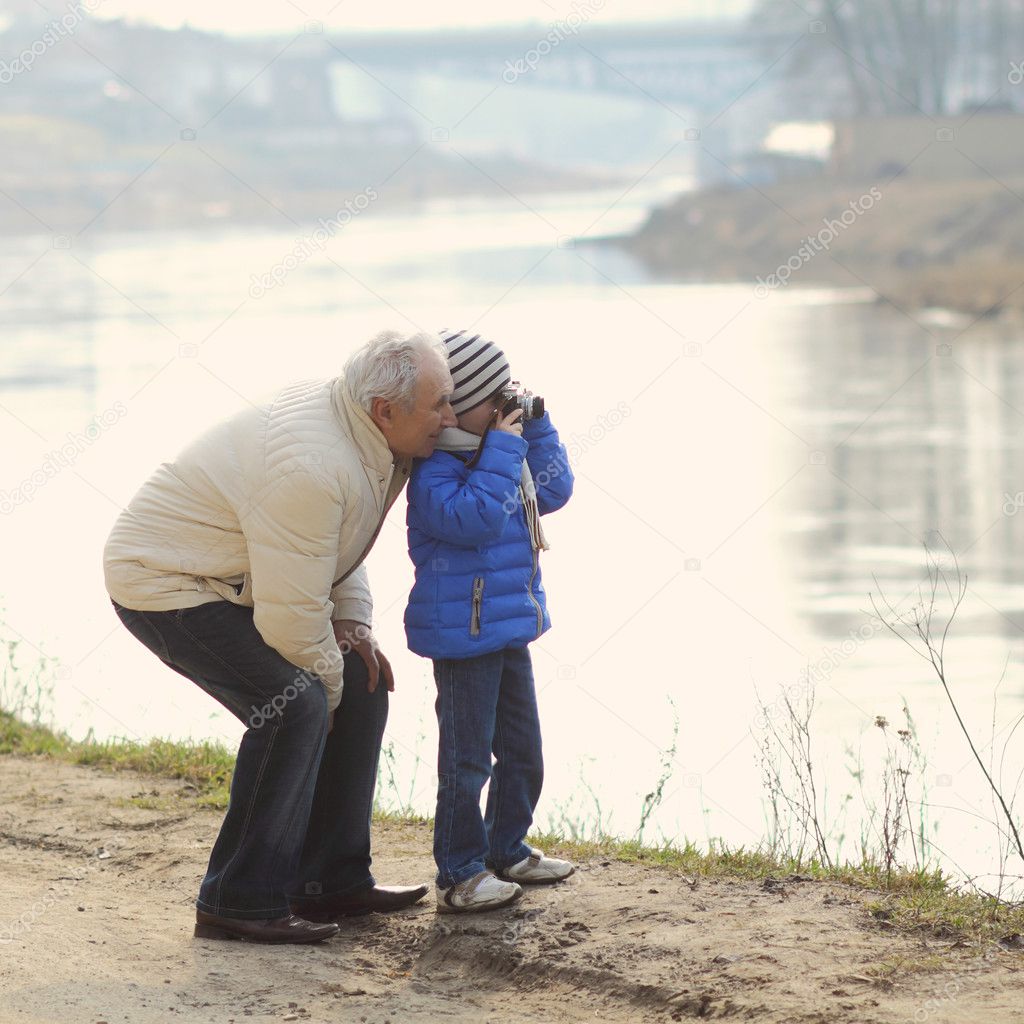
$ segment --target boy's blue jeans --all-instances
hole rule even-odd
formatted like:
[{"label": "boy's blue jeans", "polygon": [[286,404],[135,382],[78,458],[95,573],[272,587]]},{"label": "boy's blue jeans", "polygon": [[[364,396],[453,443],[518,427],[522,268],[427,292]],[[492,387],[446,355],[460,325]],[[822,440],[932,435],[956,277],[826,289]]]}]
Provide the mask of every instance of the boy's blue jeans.
[{"label": "boy's blue jeans", "polygon": [[345,656],[343,697],[329,734],[324,687],[317,677],[298,668],[266,644],[253,623],[253,609],[217,600],[197,607],[165,611],[136,611],[111,602],[125,627],[164,663],[199,686],[247,726],[238,750],[227,811],[200,887],[197,907],[206,912],[232,918],[259,919],[282,917],[330,897],[375,884],[370,869],[370,824],[380,747],[388,712],[388,691],[383,683],[369,694],[366,665],[355,651]]},{"label": "boy's blue jeans", "polygon": [[[525,841],[542,788],[543,772],[541,733],[529,648],[521,647],[466,659],[441,659],[433,661],[437,695],[435,706],[439,724],[438,791],[434,835],[434,855],[437,868],[436,885],[446,889],[486,869],[502,871],[531,854]],[[485,815],[481,815],[481,792],[490,778]]]}]

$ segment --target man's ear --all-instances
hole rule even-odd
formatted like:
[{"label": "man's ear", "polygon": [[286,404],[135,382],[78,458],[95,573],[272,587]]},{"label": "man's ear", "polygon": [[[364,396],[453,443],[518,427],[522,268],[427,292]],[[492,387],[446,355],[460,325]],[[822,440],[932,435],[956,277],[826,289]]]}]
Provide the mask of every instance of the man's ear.
[{"label": "man's ear", "polygon": [[371,417],[375,423],[383,432],[386,427],[389,428],[393,425],[393,417],[394,409],[392,401],[380,397],[376,397],[372,400],[371,407]]}]

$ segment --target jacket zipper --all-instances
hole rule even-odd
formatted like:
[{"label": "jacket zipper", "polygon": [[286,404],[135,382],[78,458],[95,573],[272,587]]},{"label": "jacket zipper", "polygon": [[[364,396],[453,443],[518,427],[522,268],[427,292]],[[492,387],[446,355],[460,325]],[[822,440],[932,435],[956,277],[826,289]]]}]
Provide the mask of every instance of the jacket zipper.
[{"label": "jacket zipper", "polygon": [[482,601],[484,585],[484,577],[478,577],[474,579],[470,631],[471,636],[479,636],[481,629],[481,621]]},{"label": "jacket zipper", "polygon": [[537,574],[539,563],[538,551],[533,550],[533,567],[528,586],[528,593],[531,601],[536,609],[537,617],[537,637],[539,637],[543,629],[543,611],[533,592],[533,585]]},{"label": "jacket zipper", "polygon": [[[357,560],[346,573],[332,584],[332,590],[351,575],[362,563],[372,548],[381,530],[389,509],[385,508],[383,513],[370,540]],[[383,490],[382,503],[385,503],[394,473],[394,464],[392,464]]]}]

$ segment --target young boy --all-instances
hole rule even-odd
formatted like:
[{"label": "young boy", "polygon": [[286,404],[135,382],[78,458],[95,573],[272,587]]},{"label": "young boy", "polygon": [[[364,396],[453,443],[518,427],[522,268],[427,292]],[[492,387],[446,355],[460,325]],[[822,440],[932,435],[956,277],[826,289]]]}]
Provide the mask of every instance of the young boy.
[{"label": "young boy", "polygon": [[[416,577],[405,616],[408,644],[414,652],[433,659],[439,732],[438,791],[434,834],[437,910],[447,913],[486,910],[510,904],[522,895],[520,884],[553,883],[571,875],[574,865],[529,848],[524,841],[541,791],[543,772],[540,726],[528,644],[551,627],[537,557],[547,547],[539,517],[562,507],[572,494],[573,477],[565,450],[547,414],[526,418],[521,407],[505,415],[500,393],[511,381],[508,361],[497,345],[467,331],[441,331],[455,388],[450,401],[459,426],[443,430],[433,457],[415,462],[408,490],[408,534]],[[480,796],[490,778],[485,815],[481,815]]]}]

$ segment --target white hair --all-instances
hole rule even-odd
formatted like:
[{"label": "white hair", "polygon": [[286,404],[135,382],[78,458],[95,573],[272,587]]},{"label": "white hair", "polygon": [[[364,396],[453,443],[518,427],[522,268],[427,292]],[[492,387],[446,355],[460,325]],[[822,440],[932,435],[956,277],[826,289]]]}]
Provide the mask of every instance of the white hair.
[{"label": "white hair", "polygon": [[412,409],[416,386],[424,357],[432,352],[442,359],[447,367],[447,357],[439,338],[422,332],[405,337],[399,331],[387,330],[380,333],[358,349],[348,358],[343,371],[347,386],[355,400],[366,412],[371,412],[374,397],[400,403],[407,409]]}]

